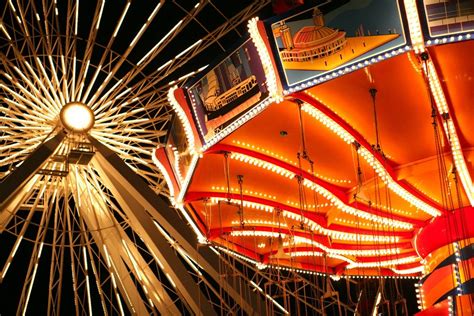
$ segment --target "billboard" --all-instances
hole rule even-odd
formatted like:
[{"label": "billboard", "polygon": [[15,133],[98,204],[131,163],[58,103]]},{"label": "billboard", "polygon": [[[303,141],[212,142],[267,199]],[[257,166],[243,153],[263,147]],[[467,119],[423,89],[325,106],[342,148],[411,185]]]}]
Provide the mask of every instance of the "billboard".
[{"label": "billboard", "polygon": [[278,64],[281,77],[285,78],[287,87],[289,87],[325,76],[328,74],[405,46],[407,42],[400,6],[397,0],[356,0],[337,6],[330,2],[298,13],[282,19],[269,21],[267,28],[270,33],[273,52]]},{"label": "billboard", "polygon": [[454,35],[474,31],[474,1],[470,0],[444,0],[440,1],[426,0],[419,0],[420,21],[422,22],[425,35],[426,38],[430,38],[445,37]]},{"label": "billboard", "polygon": [[266,85],[265,75],[256,49],[253,43],[249,39],[229,56],[219,63],[188,89],[189,94],[196,119],[205,141],[209,140],[221,130],[245,113],[255,105],[268,97],[268,91]]}]

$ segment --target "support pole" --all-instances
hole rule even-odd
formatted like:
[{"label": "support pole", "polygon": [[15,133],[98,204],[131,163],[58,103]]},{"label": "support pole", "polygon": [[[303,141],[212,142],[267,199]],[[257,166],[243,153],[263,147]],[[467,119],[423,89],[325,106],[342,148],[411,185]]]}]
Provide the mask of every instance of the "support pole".
[{"label": "support pole", "polygon": [[23,187],[36,173],[40,169],[61,143],[65,136],[64,131],[60,130],[55,136],[41,144],[25,159],[21,166],[8,175],[6,179],[0,184],[0,212],[5,209],[7,204],[12,200],[16,193],[20,191]]},{"label": "support pole", "polygon": [[[144,228],[152,240],[160,251],[164,247],[159,245],[170,245],[157,229],[152,221],[152,217],[164,228],[193,259],[197,261],[210,276],[217,282],[221,284],[226,281],[220,277],[217,257],[208,247],[201,247],[197,250],[197,239],[193,232],[163,198],[159,196],[132,170],[122,160],[118,155],[95,139],[89,136],[89,140],[97,150],[94,160],[98,163],[103,174],[114,186],[118,193],[124,200],[132,211],[131,215],[139,220],[138,224]],[[258,310],[257,306],[264,306],[258,303],[259,297],[254,292],[248,291],[241,293],[229,283],[228,286],[223,286],[227,291],[230,297],[237,303],[241,302],[241,307],[248,315],[260,315],[265,314],[264,310]],[[175,253],[166,254],[165,250],[162,254],[173,263],[170,268],[175,269],[174,263],[182,265]],[[189,299],[199,300],[203,293],[190,294]],[[209,304],[207,300],[200,299],[200,304]],[[182,277],[183,273],[178,273],[176,277]],[[242,303],[242,295],[246,296]],[[191,290],[189,286],[184,290]],[[186,271],[185,276],[189,276]]]}]

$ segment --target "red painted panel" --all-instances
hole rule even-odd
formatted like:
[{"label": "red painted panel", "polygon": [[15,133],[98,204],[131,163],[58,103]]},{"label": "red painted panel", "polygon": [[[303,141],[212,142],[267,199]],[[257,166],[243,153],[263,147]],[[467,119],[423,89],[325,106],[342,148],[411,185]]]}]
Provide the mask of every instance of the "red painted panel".
[{"label": "red painted panel", "polygon": [[424,258],[429,254],[439,248],[450,243],[472,237],[474,237],[474,216],[474,207],[467,207],[462,209],[457,210],[446,216],[442,216],[438,217],[419,231],[414,239],[414,246],[420,256]]}]

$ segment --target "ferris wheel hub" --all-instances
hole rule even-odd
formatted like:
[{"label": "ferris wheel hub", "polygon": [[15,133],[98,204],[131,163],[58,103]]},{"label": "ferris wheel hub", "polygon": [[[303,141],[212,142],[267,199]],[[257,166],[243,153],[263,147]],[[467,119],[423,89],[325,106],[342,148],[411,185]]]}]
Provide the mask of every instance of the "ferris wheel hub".
[{"label": "ferris wheel hub", "polygon": [[94,114],[90,108],[86,104],[79,102],[70,102],[63,106],[60,112],[60,119],[63,126],[69,131],[77,133],[86,133],[94,126],[95,120]]}]

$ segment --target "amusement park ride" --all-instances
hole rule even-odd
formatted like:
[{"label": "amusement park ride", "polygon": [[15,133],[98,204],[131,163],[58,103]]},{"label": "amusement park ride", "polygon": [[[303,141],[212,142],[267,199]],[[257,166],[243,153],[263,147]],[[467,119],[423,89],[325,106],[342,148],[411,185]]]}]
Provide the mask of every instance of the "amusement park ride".
[{"label": "amusement park ride", "polygon": [[[188,8],[176,2],[155,4],[136,31],[120,50],[113,45],[130,16],[140,13],[129,0],[119,10],[99,1],[86,29],[78,22],[87,15],[79,1],[68,0],[65,4],[9,1],[0,20],[2,72],[0,130],[0,280],[3,298],[19,273],[23,280],[12,303],[17,314],[34,313],[37,304],[45,307],[41,313],[60,314],[67,310],[63,301],[70,299],[76,314],[109,314],[390,315],[473,315],[474,284],[474,187],[473,183],[474,133],[470,120],[474,117],[474,78],[474,4],[461,0],[384,0],[324,1],[299,6],[278,16],[262,21],[254,17],[270,1],[255,1],[229,14],[211,1],[202,1]],[[226,21],[167,61],[161,57],[184,28],[197,24],[208,9]],[[243,21],[247,21],[248,35],[209,66],[195,65],[196,57]],[[169,5],[186,13],[145,50],[139,47],[158,16],[165,16]],[[19,256],[27,257],[26,274],[18,268]],[[111,30],[101,37],[101,21]],[[193,71],[187,74],[180,72],[184,65]]]}]

